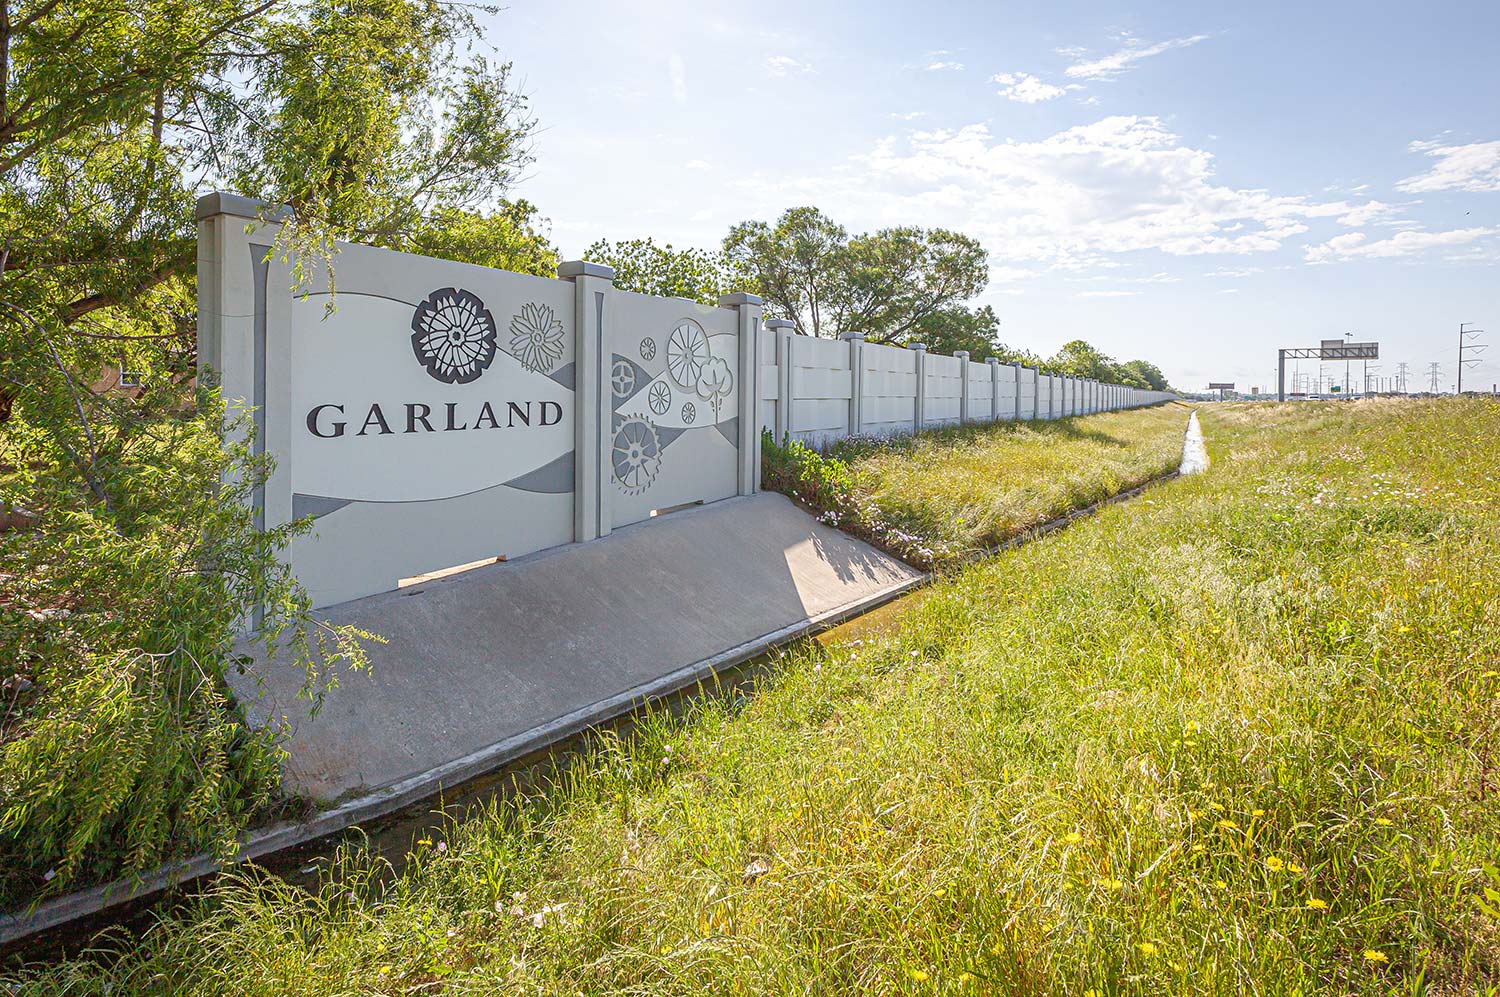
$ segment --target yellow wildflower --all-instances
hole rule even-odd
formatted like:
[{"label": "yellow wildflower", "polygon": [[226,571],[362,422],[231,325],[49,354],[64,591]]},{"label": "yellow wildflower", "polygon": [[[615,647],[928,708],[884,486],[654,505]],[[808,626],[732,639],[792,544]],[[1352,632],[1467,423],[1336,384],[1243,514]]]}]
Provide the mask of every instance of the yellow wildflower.
[{"label": "yellow wildflower", "polygon": [[1382,817],[1377,819],[1373,822],[1379,826],[1386,827],[1392,825],[1392,820]]},{"label": "yellow wildflower", "polygon": [[1082,841],[1082,835],[1078,832],[1074,831],[1066,835],[1065,840],[1069,843],[1077,843]]},{"label": "yellow wildflower", "polygon": [[965,984],[971,981],[973,978],[972,974],[968,972],[963,972],[957,977],[959,984]]},{"label": "yellow wildflower", "polygon": [[1294,874],[1300,874],[1304,871],[1301,866],[1294,862],[1286,862],[1286,870]]},{"label": "yellow wildflower", "polygon": [[929,973],[923,969],[915,969],[910,970],[910,975],[913,980],[920,982],[927,980],[929,977]]},{"label": "yellow wildflower", "polygon": [[1215,886],[1220,889],[1227,889],[1227,882],[1221,879],[1215,881]]},{"label": "yellow wildflower", "polygon": [[1252,811],[1252,817],[1260,817],[1265,814],[1265,810],[1257,808]]},{"label": "yellow wildflower", "polygon": [[1387,956],[1382,952],[1372,949],[1368,949],[1363,952],[1363,958],[1367,961],[1373,964],[1382,964],[1388,962]]},{"label": "yellow wildflower", "polygon": [[1326,901],[1316,897],[1307,899],[1306,904],[1307,908],[1314,910],[1324,910],[1328,907]]},{"label": "yellow wildflower", "polygon": [[1238,828],[1234,821],[1226,819],[1222,819],[1218,822],[1217,826],[1225,830],[1237,830]]},{"label": "yellow wildflower", "polygon": [[1117,890],[1122,889],[1124,884],[1120,879],[1107,878],[1102,881],[1104,886],[1108,889]]},{"label": "yellow wildflower", "polygon": [[1141,942],[1136,946],[1143,956],[1153,956],[1158,952],[1157,948],[1153,943],[1147,942]]},{"label": "yellow wildflower", "polygon": [[1201,852],[1205,851],[1206,846],[1201,843],[1194,843],[1191,850],[1194,852]]},{"label": "yellow wildflower", "polygon": [[1267,868],[1274,872],[1280,872],[1285,866],[1284,861],[1275,856],[1270,856],[1265,859],[1265,864]]}]

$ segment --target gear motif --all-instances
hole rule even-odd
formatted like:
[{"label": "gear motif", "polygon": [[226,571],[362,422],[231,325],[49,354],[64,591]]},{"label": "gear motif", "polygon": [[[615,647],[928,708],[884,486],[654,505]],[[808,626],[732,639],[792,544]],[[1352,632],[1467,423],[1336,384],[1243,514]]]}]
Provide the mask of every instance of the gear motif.
[{"label": "gear motif", "polygon": [[672,331],[667,342],[667,360],[669,372],[678,385],[687,390],[695,390],[703,366],[710,359],[710,347],[707,336],[697,323],[689,319],[684,319]]},{"label": "gear motif", "polygon": [[639,348],[639,353],[642,359],[648,362],[655,358],[657,347],[653,338],[645,337],[640,341]]},{"label": "gear motif", "polygon": [[661,464],[661,449],[656,427],[648,420],[641,417],[633,417],[624,420],[616,432],[612,442],[611,463],[616,481],[627,494],[639,494],[648,489],[659,472]]},{"label": "gear motif", "polygon": [[614,396],[618,399],[622,399],[630,395],[635,385],[635,370],[628,360],[622,358],[615,361],[612,368],[611,383]]},{"label": "gear motif", "polygon": [[671,406],[671,390],[664,382],[658,381],[652,384],[648,391],[648,403],[653,413],[659,416],[664,414]]},{"label": "gear motif", "polygon": [[696,409],[693,403],[690,401],[684,403],[681,412],[681,419],[686,424],[691,424],[695,421],[696,415]]},{"label": "gear motif", "polygon": [[493,316],[478,296],[469,291],[450,287],[434,291],[417,307],[411,322],[411,343],[416,358],[433,378],[448,384],[473,382],[491,365],[497,351],[497,328]]}]

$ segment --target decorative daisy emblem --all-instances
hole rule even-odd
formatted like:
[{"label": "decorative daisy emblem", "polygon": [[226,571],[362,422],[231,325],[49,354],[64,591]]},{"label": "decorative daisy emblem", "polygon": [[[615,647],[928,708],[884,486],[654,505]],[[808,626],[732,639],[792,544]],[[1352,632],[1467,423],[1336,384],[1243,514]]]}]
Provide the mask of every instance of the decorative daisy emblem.
[{"label": "decorative daisy emblem", "polygon": [[541,374],[548,374],[563,355],[563,325],[548,305],[528,303],[511,320],[509,330],[511,334],[510,351],[525,368]]},{"label": "decorative daisy emblem", "polygon": [[702,366],[710,359],[710,348],[708,339],[702,328],[694,321],[685,319],[674,328],[669,336],[666,349],[668,369],[674,379],[682,388],[695,391]]},{"label": "decorative daisy emblem", "polygon": [[448,384],[470,382],[478,378],[491,364],[497,351],[497,329],[493,316],[478,296],[469,291],[450,287],[436,290],[416,309],[411,324],[412,330],[411,343],[416,358],[433,378]]},{"label": "decorative daisy emblem", "polygon": [[627,494],[640,494],[650,486],[660,469],[661,461],[661,450],[657,432],[653,424],[644,418],[635,417],[624,420],[616,432],[612,442],[611,461],[615,479]]}]

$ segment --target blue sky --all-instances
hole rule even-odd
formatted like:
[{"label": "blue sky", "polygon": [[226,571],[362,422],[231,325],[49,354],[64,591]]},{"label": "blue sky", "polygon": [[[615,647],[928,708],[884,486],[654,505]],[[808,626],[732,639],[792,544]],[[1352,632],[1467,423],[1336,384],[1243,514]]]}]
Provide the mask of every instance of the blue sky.
[{"label": "blue sky", "polygon": [[514,192],[540,205],[565,256],[577,256],[596,238],[652,237],[681,246],[716,247],[730,224],[813,203],[856,232],[900,223],[955,228],[980,238],[991,255],[991,286],[978,301],[996,306],[1005,342],[1046,354],[1078,336],[1121,358],[1152,359],[1182,388],[1228,379],[1245,386],[1273,384],[1276,349],[1352,334],[1382,343],[1381,376],[1408,362],[1416,378],[1437,360],[1451,390],[1460,320],[1488,328],[1495,360],[1466,372],[1468,384],[1500,379],[1500,3],[1008,4],[990,3],[518,3],[482,20],[487,45],[510,61],[538,120],[534,164]]}]

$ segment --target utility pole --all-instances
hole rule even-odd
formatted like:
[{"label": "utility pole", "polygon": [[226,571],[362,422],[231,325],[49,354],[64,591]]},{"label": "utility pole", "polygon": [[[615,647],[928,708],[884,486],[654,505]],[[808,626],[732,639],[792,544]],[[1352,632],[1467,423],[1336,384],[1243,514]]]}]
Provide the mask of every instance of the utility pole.
[{"label": "utility pole", "polygon": [[1428,376],[1430,379],[1431,391],[1434,395],[1439,393],[1439,378],[1441,374],[1440,364],[1437,362],[1430,362],[1428,369]]},{"label": "utility pole", "polygon": [[1474,366],[1481,362],[1477,359],[1469,360],[1464,357],[1466,353],[1478,353],[1487,348],[1487,344],[1479,344],[1470,341],[1483,334],[1485,330],[1465,328],[1475,325],[1471,322],[1460,323],[1459,330],[1457,394],[1462,395],[1462,377],[1465,366]]}]

